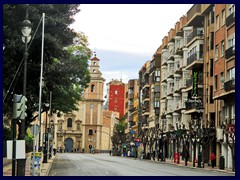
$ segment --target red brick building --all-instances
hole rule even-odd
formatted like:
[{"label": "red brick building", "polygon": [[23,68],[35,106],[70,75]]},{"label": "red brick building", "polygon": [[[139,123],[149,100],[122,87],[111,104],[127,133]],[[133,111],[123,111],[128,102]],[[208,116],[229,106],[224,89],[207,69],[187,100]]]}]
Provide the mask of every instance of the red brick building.
[{"label": "red brick building", "polygon": [[107,106],[109,111],[119,112],[119,118],[122,119],[125,113],[125,93],[126,85],[121,81],[115,80],[113,80],[107,84],[107,88],[108,102]]}]

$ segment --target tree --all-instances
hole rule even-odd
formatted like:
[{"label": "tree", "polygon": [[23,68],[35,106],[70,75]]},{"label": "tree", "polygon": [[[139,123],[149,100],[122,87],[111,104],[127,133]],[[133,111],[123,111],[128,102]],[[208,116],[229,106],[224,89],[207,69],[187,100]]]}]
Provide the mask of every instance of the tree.
[{"label": "tree", "polygon": [[112,144],[115,146],[113,147],[118,147],[118,145],[124,143],[126,141],[125,130],[125,118],[123,118],[115,127],[115,128],[112,138]]},{"label": "tree", "polygon": [[[21,23],[25,18],[26,9],[28,8],[29,20],[33,23],[32,32],[32,43],[29,47],[29,51],[27,71],[27,107],[26,128],[34,119],[33,113],[38,110],[41,52],[41,43],[42,35],[41,28],[37,29],[37,25],[42,17],[43,11],[46,15],[45,22],[44,49],[44,61],[43,74],[45,87],[43,87],[42,100],[43,103],[49,101],[49,91],[53,91],[52,106],[53,112],[57,110],[64,112],[69,112],[77,109],[77,102],[81,99],[81,95],[83,91],[88,85],[90,78],[88,70],[88,59],[91,57],[92,53],[88,46],[88,41],[86,36],[82,33],[77,33],[68,26],[74,22],[74,15],[80,11],[78,4],[33,4],[29,5],[17,4],[4,4],[3,9],[4,16],[3,19],[3,35],[4,33],[3,43],[5,47],[3,54],[4,80],[4,86],[3,90],[4,96],[4,115],[7,116],[12,113],[12,105],[11,100],[13,94],[22,94],[23,70],[21,66],[21,62],[23,58],[24,48],[24,44],[21,40],[22,34],[20,29]],[[21,67],[15,79],[14,76],[19,66]],[[36,31],[36,35],[34,38],[33,35]]]}]

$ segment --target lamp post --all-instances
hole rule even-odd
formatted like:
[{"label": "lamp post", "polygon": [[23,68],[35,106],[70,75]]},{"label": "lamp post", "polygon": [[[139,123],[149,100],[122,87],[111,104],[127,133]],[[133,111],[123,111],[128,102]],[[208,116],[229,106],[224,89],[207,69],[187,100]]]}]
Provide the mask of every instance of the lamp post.
[{"label": "lamp post", "polygon": [[165,149],[165,142],[163,134],[164,136],[164,132],[166,128],[166,116],[164,112],[163,112],[161,116],[162,124],[162,133],[161,138],[162,136],[161,152],[161,161],[165,161],[165,152],[166,154]]},{"label": "lamp post", "polygon": [[[23,84],[23,96],[26,97],[26,92],[27,74],[27,67],[28,49],[28,43],[29,43],[31,39],[30,32],[31,34],[32,25],[30,21],[28,19],[28,8],[26,11],[26,18],[21,24],[21,31],[23,35],[22,37],[22,41],[23,41],[25,45],[24,52],[24,67]],[[24,159],[18,159],[17,162],[17,175],[20,176],[25,176],[25,170],[26,158]],[[19,139],[24,140],[25,134],[25,118],[21,123],[19,133]]]},{"label": "lamp post", "polygon": [[47,119],[48,113],[49,103],[45,103],[44,106],[45,104],[45,108],[46,112],[45,110],[46,114],[45,127],[44,143],[44,147],[43,154],[44,154],[43,163],[47,163],[48,162],[47,157],[47,152],[48,154],[47,149],[47,143],[48,139],[47,124]]}]

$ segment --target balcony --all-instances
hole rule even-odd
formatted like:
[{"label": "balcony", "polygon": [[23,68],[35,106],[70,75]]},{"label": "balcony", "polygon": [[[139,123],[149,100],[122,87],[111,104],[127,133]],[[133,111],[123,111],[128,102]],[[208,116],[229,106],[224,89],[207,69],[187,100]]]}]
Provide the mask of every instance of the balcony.
[{"label": "balcony", "polygon": [[233,12],[233,13],[229,15],[226,19],[226,25],[228,28],[231,24],[235,23],[235,12]]},{"label": "balcony", "polygon": [[189,57],[187,59],[187,66],[198,60],[201,60],[203,64],[203,52],[201,51],[198,52],[196,52]]},{"label": "balcony", "polygon": [[203,39],[204,33],[204,29],[202,28],[197,28],[193,30],[191,34],[188,35],[187,40],[187,44],[191,42],[194,38],[198,37]]},{"label": "balcony", "polygon": [[128,99],[133,99],[134,98],[134,94],[132,93],[130,94],[128,94]]},{"label": "balcony", "polygon": [[130,110],[134,108],[134,105],[133,104],[129,104],[128,107],[129,111]]},{"label": "balcony", "polygon": [[235,79],[232,79],[224,83],[224,87],[225,91],[235,90]]},{"label": "balcony", "polygon": [[176,111],[180,110],[181,106],[181,101],[180,100],[178,101],[174,104],[174,111]]},{"label": "balcony", "polygon": [[172,68],[170,68],[168,72],[168,76],[166,77],[170,77],[174,75],[174,67]]},{"label": "balcony", "polygon": [[169,87],[168,90],[167,95],[170,95],[174,93],[174,87]]},{"label": "balcony", "polygon": [[235,46],[233,46],[229,48],[225,51],[225,58],[228,59],[234,56],[235,56]]},{"label": "balcony", "polygon": [[203,107],[202,102],[198,101],[194,102],[188,101],[185,102],[186,110],[196,109],[200,109],[198,110],[203,109]]}]

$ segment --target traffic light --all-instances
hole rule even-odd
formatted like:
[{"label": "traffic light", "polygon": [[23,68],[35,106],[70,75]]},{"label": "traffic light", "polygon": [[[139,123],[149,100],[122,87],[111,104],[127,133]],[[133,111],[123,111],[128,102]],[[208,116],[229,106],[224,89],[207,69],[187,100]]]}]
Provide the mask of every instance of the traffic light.
[{"label": "traffic light", "polygon": [[26,96],[14,94],[13,99],[13,119],[17,119],[24,120],[27,115],[25,111],[26,111],[27,107],[25,104],[26,104],[27,99],[24,97]]}]

